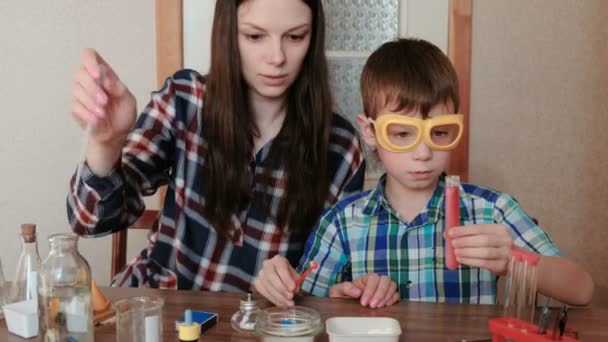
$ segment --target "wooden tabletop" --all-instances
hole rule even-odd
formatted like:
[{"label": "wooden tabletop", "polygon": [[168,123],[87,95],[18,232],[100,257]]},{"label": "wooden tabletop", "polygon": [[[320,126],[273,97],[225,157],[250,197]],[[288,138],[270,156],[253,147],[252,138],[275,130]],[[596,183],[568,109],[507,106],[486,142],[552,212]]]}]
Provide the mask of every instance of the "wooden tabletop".
[{"label": "wooden tabletop", "polygon": [[[488,319],[500,315],[501,307],[489,305],[440,304],[432,303],[403,302],[387,308],[371,309],[362,307],[354,300],[302,297],[297,300],[296,304],[317,310],[321,315],[323,320],[337,316],[384,316],[399,319],[402,331],[400,341],[459,341],[463,339],[478,339],[490,337],[487,328]],[[254,341],[258,339],[236,333],[230,326],[230,316],[239,309],[239,302],[244,294],[125,288],[102,288],[102,292],[113,302],[119,299],[136,296],[161,296],[165,301],[163,312],[163,341],[168,342],[178,341],[174,323],[177,318],[182,316],[185,309],[214,312],[219,314],[219,323],[201,336],[201,341]],[[574,308],[569,311],[568,326],[577,330],[582,341],[588,342],[599,341],[608,341],[608,308],[591,306],[587,308]],[[95,342],[115,342],[115,324],[111,324],[95,329]],[[31,341],[9,334],[4,321],[0,321],[0,341]],[[328,341],[327,336],[324,332],[317,337],[316,341]]]}]

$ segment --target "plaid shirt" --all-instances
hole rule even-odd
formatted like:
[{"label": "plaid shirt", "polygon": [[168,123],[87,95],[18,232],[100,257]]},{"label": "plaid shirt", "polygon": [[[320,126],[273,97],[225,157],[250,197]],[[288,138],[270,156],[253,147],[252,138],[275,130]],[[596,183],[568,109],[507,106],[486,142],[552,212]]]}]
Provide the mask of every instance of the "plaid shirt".
[{"label": "plaid shirt", "polygon": [[[69,221],[75,233],[85,236],[102,236],[125,228],[136,220],[145,207],[141,195],[152,195],[163,183],[168,185],[158,232],[151,235],[149,245],[113,280],[112,285],[140,286],[221,291],[248,291],[253,278],[265,260],[278,254],[285,255],[295,266],[301,257],[307,234],[298,236],[279,230],[274,223],[274,215],[284,194],[284,164],[271,172],[272,176],[268,178],[263,163],[269,153],[271,142],[265,145],[250,161],[252,199],[231,217],[236,227],[232,240],[219,236],[202,215],[205,197],[201,178],[207,142],[202,135],[204,79],[194,71],[184,70],[169,78],[161,90],[152,94],[151,100],[138,119],[135,129],[130,133],[119,164],[107,177],[96,177],[86,165],[82,171],[82,181],[75,183],[72,178],[67,204]],[[329,207],[340,198],[361,190],[363,185],[365,165],[356,132],[347,120],[335,114],[332,120],[328,156],[328,173],[330,188],[325,207]]]},{"label": "plaid shirt", "polygon": [[[349,281],[370,273],[375,273],[389,276],[398,286],[398,290],[402,299],[437,302],[496,303],[496,277],[486,270],[461,265],[457,270],[447,270],[444,257],[444,176],[440,181],[426,208],[409,223],[404,222],[388,202],[384,193],[385,177],[381,177],[375,189],[355,195],[340,202],[324,214],[306,244],[304,255],[299,264],[300,271],[313,260],[319,263],[319,268],[308,276],[302,285],[303,290],[318,296],[327,296],[331,286],[342,281]],[[515,244],[544,255],[556,255],[560,253],[548,237],[523,211],[514,198],[487,188],[462,183],[460,190],[460,215],[462,224],[500,223],[509,227]]]}]

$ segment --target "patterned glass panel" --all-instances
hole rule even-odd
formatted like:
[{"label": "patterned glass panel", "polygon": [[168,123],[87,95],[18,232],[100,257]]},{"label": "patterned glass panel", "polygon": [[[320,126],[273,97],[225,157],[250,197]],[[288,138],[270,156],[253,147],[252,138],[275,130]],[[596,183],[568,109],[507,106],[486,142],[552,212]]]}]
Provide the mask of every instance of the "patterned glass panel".
[{"label": "patterned glass panel", "polygon": [[330,81],[335,102],[336,110],[350,119],[354,122],[356,115],[363,111],[360,90],[360,78],[362,69],[365,62],[365,58],[329,58],[330,74]]},{"label": "patterned glass panel", "polygon": [[[359,83],[362,69],[367,58],[332,58],[329,60],[330,66],[330,80],[335,103],[336,111],[350,120],[358,131],[359,127],[356,121],[356,116],[363,112]],[[379,174],[383,172],[382,165],[369,148],[365,146],[367,166],[367,174]],[[364,141],[360,142],[365,145]]]},{"label": "patterned glass panel", "polygon": [[327,32],[326,49],[334,51],[372,51],[384,42],[394,39],[398,37],[399,6],[399,0],[324,0],[324,7],[326,16]]}]

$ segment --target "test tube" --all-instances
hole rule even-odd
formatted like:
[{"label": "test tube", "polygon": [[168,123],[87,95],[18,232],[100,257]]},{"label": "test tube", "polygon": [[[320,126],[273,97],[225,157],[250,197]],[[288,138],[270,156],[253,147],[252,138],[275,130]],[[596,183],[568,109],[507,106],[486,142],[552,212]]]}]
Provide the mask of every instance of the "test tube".
[{"label": "test tube", "polygon": [[521,263],[518,259],[518,255],[512,252],[510,258],[508,269],[507,282],[506,281],[504,306],[503,315],[507,321],[507,324],[511,327],[515,325],[515,319],[517,315],[517,311],[516,311],[518,299],[517,296],[518,294],[521,264]]},{"label": "test tube", "polygon": [[528,264],[524,261],[520,259],[519,264],[519,273],[518,292],[516,306],[516,317],[518,320],[525,321],[525,314],[527,307],[527,305],[529,286],[528,284],[530,279],[529,280]]},{"label": "test tube", "polygon": [[503,317],[505,317],[509,326],[521,328],[522,331],[527,331],[529,326],[534,325],[534,317],[536,308],[537,274],[536,266],[541,256],[537,254],[517,249],[512,249],[509,265]]},{"label": "test tube", "polygon": [[534,324],[534,316],[536,308],[536,304],[537,282],[536,278],[537,272],[537,264],[541,257],[537,254],[525,251],[519,251],[521,254],[521,262],[523,266],[523,278],[521,282],[521,289],[520,299],[518,307],[519,319],[529,323],[529,325],[523,325],[522,330],[527,332],[527,327]]},{"label": "test tube", "polygon": [[[453,227],[460,225],[460,206],[459,193],[460,181],[459,176],[452,175],[454,176],[446,176],[445,181],[446,186],[445,189],[445,229],[446,233]],[[446,265],[448,269],[453,270],[457,269],[458,265],[452,244],[452,239],[446,235],[445,248]]]}]

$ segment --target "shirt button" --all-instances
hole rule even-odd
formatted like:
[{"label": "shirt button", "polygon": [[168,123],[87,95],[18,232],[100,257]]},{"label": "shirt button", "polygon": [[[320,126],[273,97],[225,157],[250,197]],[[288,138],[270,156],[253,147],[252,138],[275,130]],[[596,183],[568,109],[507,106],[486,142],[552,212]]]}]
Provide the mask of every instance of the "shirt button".
[{"label": "shirt button", "polygon": [[408,289],[413,287],[413,285],[412,281],[408,281],[406,285],[406,286]]}]

